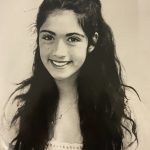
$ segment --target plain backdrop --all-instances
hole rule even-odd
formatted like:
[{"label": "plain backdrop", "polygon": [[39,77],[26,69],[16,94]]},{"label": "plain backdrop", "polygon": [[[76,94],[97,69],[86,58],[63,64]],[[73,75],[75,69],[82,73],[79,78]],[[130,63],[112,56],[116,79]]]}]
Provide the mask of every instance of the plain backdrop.
[{"label": "plain backdrop", "polygon": [[[150,1],[148,0],[102,0],[102,8],[105,19],[111,27],[113,31],[115,39],[117,52],[123,66],[123,76],[126,83],[132,86],[137,90],[141,97],[141,98],[150,110],[150,58],[150,36]],[[0,109],[2,112],[2,107],[8,98],[9,94],[16,88],[15,84],[30,76],[31,74],[33,59],[33,53],[35,45],[34,41],[36,36],[34,32],[34,26],[35,18],[39,4],[41,3],[41,0],[0,0]]]}]

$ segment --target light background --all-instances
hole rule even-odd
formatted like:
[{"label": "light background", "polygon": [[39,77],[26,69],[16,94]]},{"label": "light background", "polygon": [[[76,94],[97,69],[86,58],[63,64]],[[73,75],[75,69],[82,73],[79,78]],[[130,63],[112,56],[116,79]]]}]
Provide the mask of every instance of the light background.
[{"label": "light background", "polygon": [[[109,0],[102,0],[103,11],[104,17],[113,30],[115,38],[117,51],[119,57],[124,67],[124,78],[126,83],[134,87],[140,94],[141,98],[150,110],[150,65],[150,50],[149,52],[150,44],[150,4],[149,0]],[[33,59],[33,54],[35,34],[32,34],[33,30],[32,25],[33,25],[38,6],[42,0],[0,0],[0,109],[2,112],[2,107],[4,103],[8,98],[8,97],[15,87],[14,83],[20,82],[31,74],[31,71]]]}]

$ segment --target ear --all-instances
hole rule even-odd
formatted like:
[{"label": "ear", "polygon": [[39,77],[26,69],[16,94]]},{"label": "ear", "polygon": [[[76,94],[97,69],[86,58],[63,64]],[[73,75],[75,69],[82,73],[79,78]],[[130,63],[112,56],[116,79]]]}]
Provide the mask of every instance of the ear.
[{"label": "ear", "polygon": [[94,50],[95,46],[94,45],[90,45],[88,48],[88,52],[90,53]]},{"label": "ear", "polygon": [[91,44],[88,48],[88,52],[91,53],[93,51],[98,40],[99,34],[96,32],[95,32],[93,37],[92,38],[93,44]]},{"label": "ear", "polygon": [[99,36],[99,34],[97,32],[95,32],[93,38],[92,36],[93,43],[95,46],[98,40]]}]

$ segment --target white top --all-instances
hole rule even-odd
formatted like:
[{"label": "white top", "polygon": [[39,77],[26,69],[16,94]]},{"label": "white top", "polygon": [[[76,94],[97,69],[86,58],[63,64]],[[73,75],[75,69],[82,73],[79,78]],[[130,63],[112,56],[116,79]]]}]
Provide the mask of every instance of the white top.
[{"label": "white top", "polygon": [[83,144],[73,143],[73,144],[62,142],[57,141],[53,139],[49,142],[49,145],[48,150],[82,150]]},{"label": "white top", "polygon": [[[61,142],[53,140],[51,142],[50,140],[47,150],[82,150],[83,144],[73,143],[72,144],[70,143]],[[13,146],[12,145],[8,145],[4,140],[4,138],[3,140],[1,135],[0,140],[0,150],[13,150]]]},{"label": "white top", "polygon": [[[131,99],[133,100],[129,100],[129,108],[130,108],[132,112],[131,114],[132,118],[136,121],[137,127],[137,133],[139,141],[139,144],[136,150],[150,150],[150,114],[146,107],[145,107],[144,103],[139,101],[140,100],[135,100]],[[60,142],[53,139],[53,140],[49,142],[48,150],[82,150],[83,145],[81,144],[76,143],[72,144],[68,143]],[[10,127],[5,127],[1,125],[0,124],[0,150],[8,150],[9,147],[9,145],[8,143],[12,140],[12,136],[14,139],[14,136],[13,135],[17,132],[11,131],[10,133],[9,128]],[[137,146],[136,143],[130,147],[126,150],[135,150],[136,146]],[[123,141],[125,146],[128,142],[125,141],[129,141],[127,135]],[[11,150],[11,148],[9,149],[10,150]],[[0,123],[1,124],[1,121]]]}]

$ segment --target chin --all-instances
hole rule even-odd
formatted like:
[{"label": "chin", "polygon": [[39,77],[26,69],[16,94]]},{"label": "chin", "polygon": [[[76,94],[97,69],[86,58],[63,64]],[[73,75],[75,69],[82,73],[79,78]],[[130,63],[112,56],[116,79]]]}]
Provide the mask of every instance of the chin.
[{"label": "chin", "polygon": [[62,75],[64,74],[60,74],[59,77],[57,73],[57,75],[53,75],[51,76],[55,79],[54,80],[58,81],[62,81],[65,80],[63,81],[67,80],[74,79],[72,80],[76,79],[77,75],[77,73],[73,73],[75,74],[67,74],[69,75],[66,74]]}]

